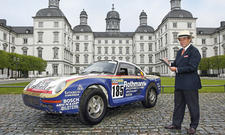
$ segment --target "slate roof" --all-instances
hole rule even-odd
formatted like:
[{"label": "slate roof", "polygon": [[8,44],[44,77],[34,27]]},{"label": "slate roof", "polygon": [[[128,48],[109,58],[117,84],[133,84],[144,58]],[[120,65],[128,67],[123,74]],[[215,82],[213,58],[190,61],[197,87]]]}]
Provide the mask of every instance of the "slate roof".
[{"label": "slate roof", "polygon": [[140,26],[136,29],[135,33],[153,33],[154,32],[154,28],[150,26],[146,25],[142,25]]},{"label": "slate roof", "polygon": [[118,12],[113,10],[111,12],[110,10],[107,14],[107,18],[105,19],[120,19],[120,16]]},{"label": "slate roof", "polygon": [[99,37],[102,38],[132,38],[134,34],[134,32],[94,32],[94,37],[99,38]]},{"label": "slate roof", "polygon": [[88,25],[78,25],[74,27],[73,30],[74,32],[78,32],[83,33],[92,32],[92,30],[90,26]]},{"label": "slate roof", "polygon": [[162,22],[163,22],[168,18],[193,18],[192,13],[191,13],[188,11],[180,9],[175,9],[177,10],[172,10],[163,18]]},{"label": "slate roof", "polygon": [[216,32],[217,28],[206,28],[198,27],[196,31],[197,33],[197,35],[208,35],[212,34]]},{"label": "slate roof", "polygon": [[62,11],[58,8],[43,8],[45,9],[41,9],[36,13],[36,17],[65,17]]},{"label": "slate roof", "polygon": [[33,34],[33,27],[29,26],[27,27],[11,27],[13,31],[17,33],[18,34]]}]

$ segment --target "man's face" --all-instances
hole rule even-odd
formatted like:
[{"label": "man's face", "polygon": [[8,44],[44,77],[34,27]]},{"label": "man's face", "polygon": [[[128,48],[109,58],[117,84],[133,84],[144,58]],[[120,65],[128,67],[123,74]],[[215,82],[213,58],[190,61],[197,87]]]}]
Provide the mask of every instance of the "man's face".
[{"label": "man's face", "polygon": [[181,46],[184,48],[190,44],[191,40],[191,38],[187,37],[182,37],[178,38],[179,41]]}]

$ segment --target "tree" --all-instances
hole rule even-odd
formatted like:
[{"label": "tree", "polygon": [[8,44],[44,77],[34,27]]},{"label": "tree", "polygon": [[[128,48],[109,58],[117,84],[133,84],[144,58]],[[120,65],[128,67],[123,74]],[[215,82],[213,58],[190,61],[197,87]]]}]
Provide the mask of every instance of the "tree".
[{"label": "tree", "polygon": [[3,73],[3,69],[8,67],[9,64],[8,59],[8,53],[7,53],[4,51],[0,50],[0,68],[2,71]]}]

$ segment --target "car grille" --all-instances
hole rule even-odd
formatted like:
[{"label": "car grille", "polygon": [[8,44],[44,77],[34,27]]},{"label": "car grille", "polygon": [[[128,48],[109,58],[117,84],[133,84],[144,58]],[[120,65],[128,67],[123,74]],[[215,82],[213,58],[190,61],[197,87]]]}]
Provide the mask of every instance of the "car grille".
[{"label": "car grille", "polygon": [[40,98],[38,97],[31,96],[27,95],[23,95],[23,99],[25,104],[35,106],[40,106]]}]

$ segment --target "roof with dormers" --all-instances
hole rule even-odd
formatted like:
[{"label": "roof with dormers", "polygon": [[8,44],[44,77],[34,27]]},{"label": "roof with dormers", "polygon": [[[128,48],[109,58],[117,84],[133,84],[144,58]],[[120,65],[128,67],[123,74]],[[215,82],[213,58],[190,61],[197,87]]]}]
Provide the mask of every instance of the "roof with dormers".
[{"label": "roof with dormers", "polygon": [[17,33],[20,34],[33,34],[33,27],[31,26],[28,26],[24,27],[12,27],[12,30]]}]

